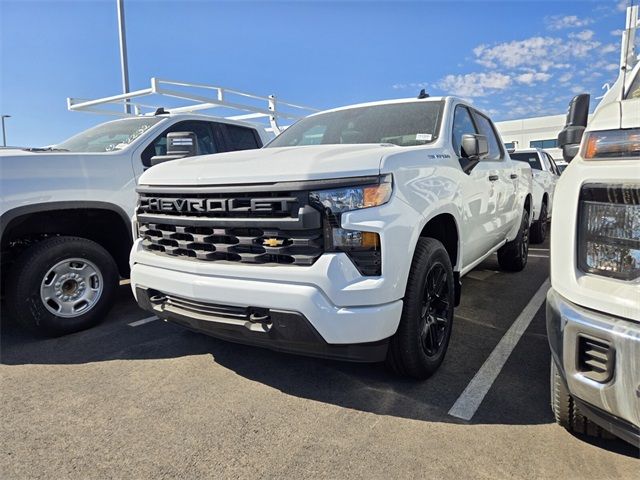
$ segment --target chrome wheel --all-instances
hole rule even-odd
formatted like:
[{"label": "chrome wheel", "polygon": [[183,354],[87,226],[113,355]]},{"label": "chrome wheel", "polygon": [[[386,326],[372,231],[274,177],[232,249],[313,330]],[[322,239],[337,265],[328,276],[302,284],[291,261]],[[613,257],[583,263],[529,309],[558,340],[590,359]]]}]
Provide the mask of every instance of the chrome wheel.
[{"label": "chrome wheel", "polygon": [[69,318],[77,317],[89,311],[99,300],[103,291],[103,278],[101,272],[93,263],[81,258],[71,258],[59,262],[46,273],[41,283],[40,293],[42,302],[49,312],[60,317]]},{"label": "chrome wheel", "polygon": [[444,266],[439,263],[435,263],[427,273],[422,301],[420,322],[421,326],[420,338],[422,347],[427,356],[433,357],[438,355],[446,337],[450,322],[450,318],[449,289],[447,279],[447,273]]}]

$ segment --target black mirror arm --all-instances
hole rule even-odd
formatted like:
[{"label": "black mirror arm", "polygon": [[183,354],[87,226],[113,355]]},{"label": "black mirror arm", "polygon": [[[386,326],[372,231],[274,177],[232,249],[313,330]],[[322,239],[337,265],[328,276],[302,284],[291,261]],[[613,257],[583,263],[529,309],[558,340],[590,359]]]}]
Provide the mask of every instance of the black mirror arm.
[{"label": "black mirror arm", "polygon": [[459,157],[459,162],[462,169],[464,173],[468,174],[477,166],[480,161],[480,158],[476,156],[472,157]]}]

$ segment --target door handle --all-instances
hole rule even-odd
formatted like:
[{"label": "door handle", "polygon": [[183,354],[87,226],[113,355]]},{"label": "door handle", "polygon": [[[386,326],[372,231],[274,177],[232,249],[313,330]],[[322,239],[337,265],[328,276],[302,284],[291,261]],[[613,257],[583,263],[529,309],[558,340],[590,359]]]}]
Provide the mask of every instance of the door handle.
[{"label": "door handle", "polygon": [[499,176],[497,175],[489,175],[489,180],[493,182],[499,180]]},{"label": "door handle", "polygon": [[511,179],[515,179],[519,176],[517,174],[513,173],[511,175],[510,173],[510,177]]}]

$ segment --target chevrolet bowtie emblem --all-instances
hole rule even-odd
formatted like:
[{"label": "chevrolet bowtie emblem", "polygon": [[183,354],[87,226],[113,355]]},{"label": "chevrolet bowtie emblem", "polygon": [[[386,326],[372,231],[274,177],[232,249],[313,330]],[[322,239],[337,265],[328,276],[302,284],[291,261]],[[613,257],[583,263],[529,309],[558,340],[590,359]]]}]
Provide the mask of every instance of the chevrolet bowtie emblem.
[{"label": "chevrolet bowtie emblem", "polygon": [[263,240],[263,245],[271,247],[275,247],[280,246],[284,244],[284,240],[276,238],[267,238]]}]

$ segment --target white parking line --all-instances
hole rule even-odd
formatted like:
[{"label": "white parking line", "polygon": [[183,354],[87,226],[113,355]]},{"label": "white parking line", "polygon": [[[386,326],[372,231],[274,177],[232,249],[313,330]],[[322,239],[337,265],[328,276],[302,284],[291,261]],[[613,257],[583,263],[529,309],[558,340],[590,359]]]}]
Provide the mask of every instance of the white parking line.
[{"label": "white parking line", "polygon": [[487,359],[448,412],[449,415],[469,421],[474,415],[520,339],[538,310],[545,300],[550,284],[549,279],[546,279],[514,322]]},{"label": "white parking line", "polygon": [[529,253],[528,255],[529,257],[538,258],[549,258],[549,255],[535,254]]},{"label": "white parking line", "polygon": [[119,282],[119,285],[126,285],[130,284],[130,280],[128,279],[124,279]]},{"label": "white parking line", "polygon": [[129,323],[128,326],[135,327],[148,323],[159,319],[155,316],[151,316],[140,320]]},{"label": "white parking line", "polygon": [[530,246],[529,250],[532,251],[549,251],[549,249],[547,248],[531,248]]}]

